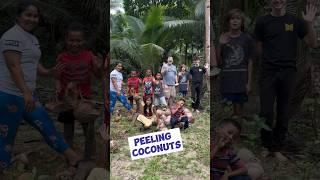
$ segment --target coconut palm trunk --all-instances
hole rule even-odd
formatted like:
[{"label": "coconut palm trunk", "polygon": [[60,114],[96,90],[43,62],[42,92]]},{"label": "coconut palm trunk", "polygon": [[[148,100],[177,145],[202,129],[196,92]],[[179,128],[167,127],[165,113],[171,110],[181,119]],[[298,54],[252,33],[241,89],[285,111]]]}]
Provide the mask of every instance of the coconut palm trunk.
[{"label": "coconut palm trunk", "polygon": [[[206,0],[205,5],[205,56],[206,64],[209,65],[210,63],[210,32],[211,26],[210,28],[211,23],[210,18],[210,0]],[[209,78],[210,66],[208,66],[206,80],[207,90],[210,91],[210,85]]]}]

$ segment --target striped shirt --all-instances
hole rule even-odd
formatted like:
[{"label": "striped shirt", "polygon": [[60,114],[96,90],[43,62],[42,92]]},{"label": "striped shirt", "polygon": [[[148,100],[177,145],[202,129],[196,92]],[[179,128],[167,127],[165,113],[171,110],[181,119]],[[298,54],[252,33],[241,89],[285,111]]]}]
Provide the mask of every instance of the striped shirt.
[{"label": "striped shirt", "polygon": [[228,168],[229,165],[232,170],[232,171],[236,170],[240,168],[245,167],[243,163],[237,155],[233,148],[231,147],[225,147],[218,152],[211,161],[211,174],[213,174],[213,179],[216,180],[220,180],[224,173]]}]

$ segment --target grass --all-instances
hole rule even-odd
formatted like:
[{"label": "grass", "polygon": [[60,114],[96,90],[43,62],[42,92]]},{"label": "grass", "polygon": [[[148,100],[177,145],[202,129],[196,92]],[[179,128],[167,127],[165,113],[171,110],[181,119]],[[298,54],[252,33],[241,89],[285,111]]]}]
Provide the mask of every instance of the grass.
[{"label": "grass", "polygon": [[[138,127],[132,125],[130,119],[125,114],[125,110],[123,110],[121,114],[123,115],[119,122],[115,122],[113,118],[111,121],[111,136],[118,146],[115,150],[111,151],[111,180],[135,179],[144,180],[182,179],[209,179],[209,168],[210,162],[209,155],[210,151],[209,142],[210,122],[209,107],[198,115],[194,114],[196,121],[187,130],[181,130],[181,134],[184,150],[179,152],[157,156],[132,161],[130,155],[128,142],[127,138],[132,136],[154,132],[156,131],[155,126],[147,130],[140,131]],[[203,106],[207,107],[208,102],[204,101]],[[121,109],[121,106],[116,107]]]}]

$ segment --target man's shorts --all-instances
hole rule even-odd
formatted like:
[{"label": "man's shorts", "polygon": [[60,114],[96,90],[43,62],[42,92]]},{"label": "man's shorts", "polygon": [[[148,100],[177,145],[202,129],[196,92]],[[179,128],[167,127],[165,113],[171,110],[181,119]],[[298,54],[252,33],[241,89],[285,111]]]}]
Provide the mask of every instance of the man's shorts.
[{"label": "man's shorts", "polygon": [[166,98],[171,98],[169,97],[175,98],[176,96],[176,88],[173,84],[173,86],[164,85],[164,93]]}]

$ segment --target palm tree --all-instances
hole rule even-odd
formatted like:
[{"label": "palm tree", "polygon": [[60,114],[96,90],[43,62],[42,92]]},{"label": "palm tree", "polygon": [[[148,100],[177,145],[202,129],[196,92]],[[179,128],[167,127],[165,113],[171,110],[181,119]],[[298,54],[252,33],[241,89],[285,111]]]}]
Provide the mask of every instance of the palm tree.
[{"label": "palm tree", "polygon": [[[152,64],[152,69],[156,71],[164,54],[170,53],[174,55],[179,61],[179,43],[181,39],[187,40],[191,34],[204,34],[204,21],[200,21],[196,19],[192,19],[180,20],[173,17],[165,17],[163,14],[164,10],[164,6],[157,6],[150,9],[144,23],[141,19],[131,16],[121,15],[111,16],[111,39],[110,43],[111,47],[112,57],[116,59],[124,58],[122,61],[130,66],[136,66],[136,68],[145,68]],[[196,9],[200,17],[201,14],[198,7]],[[194,27],[200,27],[197,32],[196,32]],[[198,2],[205,2],[202,0]]]}]

